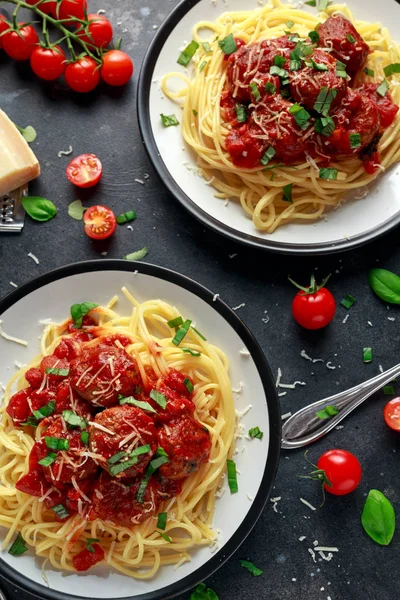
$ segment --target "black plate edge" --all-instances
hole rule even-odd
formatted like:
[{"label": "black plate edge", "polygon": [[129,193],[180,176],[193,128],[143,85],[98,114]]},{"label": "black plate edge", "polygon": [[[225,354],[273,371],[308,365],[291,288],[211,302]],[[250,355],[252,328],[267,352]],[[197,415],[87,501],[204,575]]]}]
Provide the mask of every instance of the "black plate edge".
[{"label": "black plate edge", "polygon": [[[260,377],[268,403],[268,412],[270,424],[270,441],[267,461],[260,487],[247,515],[237,530],[220,551],[215,554],[196,571],[166,588],[132,597],[115,598],[114,600],[167,600],[194,587],[213,573],[239,548],[255,526],[268,500],[274,481],[280,457],[281,431],[281,417],[280,406],[271,370],[262,350],[252,333],[235,312],[219,298],[214,302],[214,294],[204,286],[185,276],[169,269],[145,263],[103,259],[81,262],[58,268],[36,278],[19,287],[0,300],[0,316],[17,301],[34,291],[48,284],[68,276],[102,270],[134,271],[169,281],[186,289],[198,296],[218,312],[229,324],[241,338],[251,354]],[[42,585],[32,581],[11,567],[0,556],[0,573],[8,581],[38,597],[48,600],[77,600],[77,596],[49,589]],[[98,600],[98,598],[85,597],[84,600]]]}]

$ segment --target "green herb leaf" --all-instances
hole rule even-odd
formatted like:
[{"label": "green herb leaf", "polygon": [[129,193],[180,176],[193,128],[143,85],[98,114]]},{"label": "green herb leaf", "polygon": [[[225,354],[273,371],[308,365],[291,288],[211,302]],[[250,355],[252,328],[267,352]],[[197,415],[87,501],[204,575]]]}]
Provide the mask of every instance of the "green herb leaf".
[{"label": "green herb leaf", "polygon": [[347,41],[348,41],[352,44],[356,43],[355,42],[355,38],[351,34],[347,34],[346,37]]},{"label": "green herb leaf", "polygon": [[158,447],[156,453],[157,458],[159,456],[169,457],[168,456],[168,455],[162,447]]},{"label": "green herb leaf", "polygon": [[259,576],[263,574],[263,570],[255,566],[252,562],[245,560],[241,560],[239,561],[241,565],[241,566],[245,568],[254,576]]},{"label": "green herb leaf", "polygon": [[227,462],[227,466],[228,482],[231,493],[233,494],[238,492],[238,485],[237,478],[236,465],[234,461],[228,458]]},{"label": "green herb leaf", "polygon": [[313,108],[319,113],[326,117],[328,115],[332,101],[336,98],[337,90],[333,89],[330,89],[326,87],[322,87],[318,95]]},{"label": "green herb leaf", "polygon": [[148,482],[152,474],[161,466],[169,462],[168,456],[161,456],[155,459],[150,462],[145,475],[141,481],[137,493],[136,498],[139,503],[143,503],[144,497],[145,492],[147,488]]},{"label": "green herb leaf", "polygon": [[270,82],[269,81],[265,84],[265,88],[264,88],[266,92],[271,94],[275,94],[276,90],[276,86]]},{"label": "green herb leaf", "polygon": [[172,543],[172,539],[165,533],[160,531],[158,532],[161,537],[166,541],[169,543]]},{"label": "green herb leaf", "polygon": [[323,420],[331,418],[331,417],[336,415],[339,413],[339,409],[337,407],[328,405],[323,409],[316,412],[316,416],[320,419]]},{"label": "green herb leaf", "polygon": [[352,295],[348,294],[346,294],[344,298],[341,300],[340,304],[347,309],[350,309],[353,305],[355,303],[355,299]]},{"label": "green herb leaf", "polygon": [[197,357],[201,356],[201,353],[190,348],[182,348],[182,351],[191,355],[192,356]]},{"label": "green herb leaf", "polygon": [[193,108],[192,112],[195,117],[199,116],[198,115],[198,111],[194,109]]},{"label": "green herb leaf", "polygon": [[385,80],[383,80],[381,84],[377,87],[376,92],[383,97],[385,96],[389,88],[389,85],[387,81]]},{"label": "green herb leaf", "polygon": [[347,79],[346,64],[338,60],[337,59],[336,66],[336,74],[337,76],[342,78]]},{"label": "green herb leaf", "polygon": [[85,429],[88,425],[88,421],[85,419],[81,417],[71,410],[65,410],[63,411],[62,412],[62,416],[67,424],[72,427],[78,427],[81,429]]},{"label": "green herb leaf", "polygon": [[288,73],[286,70],[279,67],[275,65],[272,65],[270,68],[270,74],[272,75],[276,75],[281,78],[286,78],[288,77]]},{"label": "green herb leaf", "polygon": [[149,248],[146,247],[142,248],[142,249],[129,254],[124,257],[125,260],[133,261],[137,261],[140,260],[145,257],[148,253],[148,249]]},{"label": "green herb leaf", "polygon": [[177,126],[179,125],[179,122],[175,114],[169,115],[165,115],[161,113],[160,115],[162,124],[164,127]]},{"label": "green herb leaf", "polygon": [[318,9],[319,11],[323,11],[326,10],[326,9],[330,3],[330,0],[318,0]]},{"label": "green herb leaf", "polygon": [[320,134],[325,136],[328,137],[332,134],[335,129],[335,124],[332,118],[328,116],[326,117],[321,117],[316,120],[314,126],[315,131]]},{"label": "green herb leaf", "polygon": [[269,162],[276,154],[276,150],[271,146],[269,146],[269,147],[266,151],[262,157],[260,161],[262,165],[266,166]]},{"label": "green herb leaf", "polygon": [[47,374],[65,377],[68,376],[69,372],[69,369],[50,368],[46,368],[45,373]]},{"label": "green herb leaf", "polygon": [[89,446],[89,439],[90,435],[88,431],[83,431],[81,434],[81,440],[82,442],[85,446]]},{"label": "green herb leaf", "polygon": [[12,544],[8,551],[9,554],[13,556],[20,556],[25,553],[28,549],[24,540],[21,533],[19,532],[16,538]]},{"label": "green herb leaf", "polygon": [[162,409],[165,409],[168,401],[166,397],[161,393],[154,389],[150,391],[150,398],[156,402]]},{"label": "green herb leaf", "polygon": [[255,82],[251,82],[249,86],[250,91],[256,102],[260,100],[261,96],[257,85]]},{"label": "green herb leaf", "polygon": [[127,453],[123,451],[119,452],[110,457],[107,461],[108,465],[112,465],[118,463],[121,459],[126,457],[127,455]]},{"label": "green herb leaf", "polygon": [[313,30],[309,32],[308,36],[313,44],[317,44],[320,40],[320,38],[319,33],[315,30]]},{"label": "green herb leaf", "polygon": [[45,441],[46,445],[49,449],[61,451],[68,451],[69,449],[70,443],[68,439],[62,438],[53,437],[45,436]]},{"label": "green herb leaf", "polygon": [[290,55],[290,59],[295,60],[304,59],[304,58],[312,55],[314,51],[314,48],[300,39],[296,42],[296,45],[293,51],[291,51]]},{"label": "green herb leaf", "polygon": [[287,202],[292,203],[292,190],[293,184],[291,183],[283,187],[283,200]]},{"label": "green herb leaf", "polygon": [[368,363],[372,362],[373,355],[371,347],[367,347],[363,348],[363,361],[364,363]]},{"label": "green herb leaf", "polygon": [[238,122],[244,122],[247,120],[248,116],[247,109],[244,105],[237,103],[235,106],[236,117]]},{"label": "green herb leaf", "polygon": [[28,426],[37,427],[39,423],[37,419],[33,416],[29,416],[26,422],[22,423],[21,422],[21,426]]},{"label": "green herb leaf", "polygon": [[191,328],[203,341],[206,341],[207,340],[205,336],[198,330],[194,327],[192,325]]},{"label": "green herb leaf", "polygon": [[257,425],[255,428],[251,428],[248,433],[250,438],[256,438],[261,440],[263,437],[263,433],[259,428]]},{"label": "green herb leaf", "polygon": [[54,413],[56,409],[56,405],[55,401],[50,401],[50,402],[39,409],[38,410],[34,410],[32,411],[35,418],[39,421],[42,419],[47,417]]},{"label": "green herb leaf", "polygon": [[181,326],[183,323],[184,322],[182,317],[180,316],[177,317],[167,322],[167,325],[171,328],[175,328]]},{"label": "green herb leaf", "polygon": [[326,64],[322,63],[318,63],[314,61],[315,60],[311,58],[308,64],[308,62],[307,61],[307,66],[311,66],[314,69],[318,71],[328,71],[329,69],[329,68]]},{"label": "green herb leaf", "polygon": [[172,340],[172,342],[175,346],[179,346],[180,343],[184,338],[187,334],[190,326],[192,322],[191,320],[186,320],[178,330]]},{"label": "green herb leaf", "polygon": [[364,73],[368,75],[369,76],[374,77],[375,75],[375,74],[374,70],[371,69],[366,67],[365,69],[364,67]]},{"label": "green herb leaf", "polygon": [[321,168],[319,171],[319,177],[320,179],[331,180],[336,180],[338,175],[338,170],[334,168]]},{"label": "green herb leaf", "polygon": [[369,273],[368,278],[369,284],[377,296],[384,301],[391,304],[400,304],[400,277],[390,271],[383,269],[372,269]]},{"label": "green herb leaf", "polygon": [[69,204],[68,209],[68,215],[72,218],[76,220],[81,221],[83,218],[83,214],[87,209],[88,208],[83,206],[81,201],[82,200],[78,199]]},{"label": "green herb leaf", "polygon": [[304,3],[304,4],[312,7],[316,7],[316,0],[309,0]]},{"label": "green herb leaf", "polygon": [[290,107],[289,111],[293,116],[296,123],[300,129],[304,130],[308,128],[311,115],[303,107],[298,104],[294,104]]},{"label": "green herb leaf", "polygon": [[22,195],[21,201],[24,208],[27,214],[34,220],[41,222],[45,222],[51,220],[57,213],[57,209],[55,205],[51,201],[41,197],[37,196],[31,196],[23,197]]},{"label": "green herb leaf", "polygon": [[118,463],[113,465],[109,467],[109,471],[110,475],[115,476],[120,473],[124,471],[137,464],[138,460],[139,459],[135,456],[134,456],[123,462]]},{"label": "green herb leaf", "polygon": [[69,517],[69,513],[65,507],[61,504],[60,504],[51,508],[57,515],[60,519],[64,519],[68,517]]},{"label": "green herb leaf", "polygon": [[158,514],[157,524],[156,526],[158,529],[165,530],[167,521],[168,514],[167,512],[163,512]]},{"label": "green herb leaf", "polygon": [[353,148],[357,148],[361,146],[361,135],[358,133],[354,133],[356,134],[351,134],[349,135],[350,147]]},{"label": "green herb leaf", "polygon": [[190,600],[219,600],[219,596],[215,593],[215,591],[210,588],[207,588],[205,584],[204,583],[200,583],[195,589],[192,593],[190,597]]},{"label": "green herb leaf", "polygon": [[384,395],[395,395],[396,392],[395,391],[394,387],[390,385],[387,385],[383,387],[383,388]]},{"label": "green herb leaf", "polygon": [[99,305],[94,303],[88,302],[82,302],[84,303],[76,304],[72,305],[70,310],[71,316],[73,320],[74,326],[79,329],[82,327],[82,321],[83,317],[87,315],[90,311]]},{"label": "green herb leaf", "polygon": [[233,53],[237,50],[237,45],[234,37],[232,33],[230,33],[230,34],[220,41],[218,43],[225,55],[229,55]]},{"label": "green herb leaf", "polygon": [[122,396],[119,400],[119,404],[122,405],[127,404],[132,405],[147,411],[157,414],[157,412],[148,402],[144,401],[140,401],[136,399],[133,397],[128,397],[122,398]]},{"label": "green herb leaf", "polygon": [[210,44],[208,42],[204,42],[203,44],[202,42],[202,46],[204,50],[204,51],[208,53],[212,51]]},{"label": "green herb leaf", "polygon": [[199,72],[202,72],[204,68],[205,68],[208,63],[208,61],[205,61],[205,60],[201,62],[199,66]]},{"label": "green herb leaf", "polygon": [[290,20],[286,22],[286,27],[287,25],[288,29],[290,29],[294,26],[294,22]]},{"label": "green herb leaf", "polygon": [[301,69],[302,67],[302,63],[300,59],[292,59],[290,60],[289,69],[292,71],[296,71]]},{"label": "green herb leaf", "polygon": [[193,392],[194,388],[193,384],[189,378],[185,378],[184,380],[184,384],[187,390],[191,393]]},{"label": "green herb leaf", "polygon": [[132,210],[117,216],[116,220],[118,224],[124,224],[129,223],[133,221],[137,218],[136,212]]},{"label": "green herb leaf", "polygon": [[27,127],[23,128],[14,123],[14,124],[19,131],[27,142],[31,143],[36,140],[37,136],[37,132],[36,131],[32,126],[28,125]]},{"label": "green herb leaf", "polygon": [[131,457],[135,456],[139,456],[147,453],[151,451],[151,447],[150,444],[146,444],[138,447],[134,449],[130,455]]},{"label": "green herb leaf", "polygon": [[185,67],[189,64],[193,57],[199,47],[199,45],[196,41],[192,40],[188,45],[181,53],[178,58],[177,63]]},{"label": "green herb leaf", "polygon": [[94,553],[95,551],[95,549],[93,547],[93,543],[98,543],[100,540],[97,538],[87,538],[86,541],[86,547],[89,552]]},{"label": "green herb leaf", "polygon": [[394,535],[396,522],[395,513],[392,505],[382,492],[373,488],[369,493],[364,506],[361,519],[362,524],[365,531],[375,542],[381,545],[389,545]]},{"label": "green herb leaf", "polygon": [[279,66],[277,67],[282,67],[284,66],[286,62],[286,58],[283,58],[285,57],[279,55],[275,55],[274,58],[274,65]]}]

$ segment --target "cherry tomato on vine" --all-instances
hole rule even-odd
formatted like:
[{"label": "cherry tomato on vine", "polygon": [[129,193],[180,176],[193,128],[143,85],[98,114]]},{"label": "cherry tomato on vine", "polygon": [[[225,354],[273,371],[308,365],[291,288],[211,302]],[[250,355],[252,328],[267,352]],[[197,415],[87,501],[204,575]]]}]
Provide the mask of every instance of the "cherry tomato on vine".
[{"label": "cherry tomato on vine", "polygon": [[362,468],[357,458],[348,451],[340,449],[333,449],[322,454],[317,463],[318,470],[323,471],[331,485],[326,482],[324,484],[324,489],[334,495],[345,495],[355,490],[358,486],[362,477]]},{"label": "cherry tomato on vine", "polygon": [[88,208],[84,214],[85,233],[91,238],[97,240],[102,240],[111,236],[114,232],[116,228],[116,219],[114,213],[107,207],[99,205]]},{"label": "cherry tomato on vine", "polygon": [[88,188],[97,184],[101,178],[102,174],[102,164],[96,155],[92,154],[83,154],[72,159],[66,169],[67,177],[71,183],[81,188]]},{"label": "cherry tomato on vine", "polygon": [[70,19],[72,18],[83,19],[85,18],[85,11],[87,11],[87,0],[62,0],[57,8],[58,10],[58,19]]},{"label": "cherry tomato on vine", "polygon": [[31,67],[34,73],[43,80],[50,81],[57,79],[64,73],[66,66],[66,56],[62,49],[58,46],[54,46],[53,48],[36,47],[33,52],[30,59]]},{"label": "cherry tomato on vine", "polygon": [[[57,2],[53,0],[48,0],[43,2],[37,7],[42,11],[42,12],[53,17],[57,16],[56,15]],[[34,6],[38,4],[38,0],[26,0],[26,1],[29,5]]]},{"label": "cherry tomato on vine", "polygon": [[67,65],[64,76],[67,84],[74,91],[81,93],[86,93],[95,89],[100,81],[100,70],[96,62],[89,55]]},{"label": "cherry tomato on vine", "polygon": [[[2,15],[0,15],[0,34],[1,34],[9,29],[10,27],[6,20],[6,18]],[[3,36],[1,36],[0,39],[0,49],[3,48]]]},{"label": "cherry tomato on vine", "polygon": [[314,276],[312,274],[310,286],[306,288],[299,285],[289,278],[289,279],[299,290],[294,299],[292,305],[292,310],[293,316],[298,324],[307,329],[314,330],[322,328],[328,325],[332,320],[335,314],[336,308],[336,303],[332,294],[324,287],[330,277],[328,277],[324,280],[321,285],[317,285]]},{"label": "cherry tomato on vine", "polygon": [[[100,48],[104,48],[109,46],[113,37],[113,29],[109,20],[104,16],[96,14],[90,14],[86,17],[89,23],[83,30],[78,31],[77,35],[79,36],[81,40],[88,44],[90,44]],[[80,23],[77,27],[81,27]]]},{"label": "cherry tomato on vine", "polygon": [[101,76],[106,83],[112,86],[120,86],[126,84],[130,79],[134,71],[134,66],[132,60],[126,53],[119,50],[111,50],[103,55],[103,64],[101,68]]},{"label": "cherry tomato on vine", "polygon": [[34,28],[30,25],[24,25],[22,23],[18,32],[11,30],[5,33],[2,38],[3,47],[8,56],[18,61],[28,60],[33,52],[37,43],[40,41]]},{"label": "cherry tomato on vine", "polygon": [[386,405],[384,409],[384,418],[387,425],[392,429],[396,431],[400,431],[400,398],[398,397],[389,401]]}]

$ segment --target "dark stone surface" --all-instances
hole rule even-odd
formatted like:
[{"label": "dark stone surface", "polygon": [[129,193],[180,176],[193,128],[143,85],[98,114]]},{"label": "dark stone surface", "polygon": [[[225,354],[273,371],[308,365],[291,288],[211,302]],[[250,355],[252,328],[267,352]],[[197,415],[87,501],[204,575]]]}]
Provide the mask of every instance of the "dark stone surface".
[{"label": "dark stone surface", "polygon": [[[368,246],[345,254],[318,258],[287,258],[272,254],[248,250],[204,229],[168,195],[148,162],[138,131],[135,103],[136,79],[124,90],[111,91],[103,89],[83,99],[58,86],[47,86],[37,82],[24,65],[14,65],[0,53],[0,106],[20,125],[32,124],[39,133],[33,148],[42,164],[42,177],[31,186],[31,193],[51,198],[59,208],[57,218],[43,225],[27,219],[22,235],[0,236],[0,295],[11,292],[10,281],[21,284],[53,268],[91,258],[117,258],[147,245],[149,249],[148,262],[171,268],[193,278],[217,293],[230,305],[247,304],[238,312],[260,342],[274,372],[281,366],[285,383],[300,379],[308,383],[282,396],[282,412],[293,411],[310,402],[349,387],[378,373],[379,363],[386,369],[398,362],[400,311],[395,307],[388,308],[371,293],[367,280],[368,268],[379,266],[400,272],[398,230]],[[324,507],[313,512],[299,501],[301,496],[317,507],[321,501],[319,485],[297,478],[308,470],[302,451],[283,452],[273,494],[282,498],[275,513],[270,502],[254,530],[236,554],[207,582],[223,600],[244,600],[256,598],[274,600],[370,600],[399,598],[400,588],[398,573],[400,542],[399,531],[388,548],[375,545],[362,530],[360,517],[365,497],[372,487],[384,491],[400,515],[399,476],[400,435],[390,432],[383,422],[382,410],[387,398],[377,394],[345,421],[343,426],[310,448],[310,458],[315,462],[323,451],[336,446],[355,452],[363,465],[364,477],[357,491],[345,498],[329,496]],[[342,321],[347,312],[339,305],[334,322],[326,330],[312,333],[299,329],[292,320],[290,306],[295,291],[286,279],[288,274],[306,285],[312,268],[320,278],[332,272],[329,287],[339,302],[346,292],[358,298],[345,325]],[[104,2],[89,0],[92,12],[104,7],[114,24],[123,21],[125,48],[134,57],[137,69],[155,29],[178,0],[162,0]],[[119,213],[132,208],[139,214],[131,232],[123,226],[108,243],[94,244],[83,233],[82,224],[67,217],[67,205],[78,197],[87,203],[105,203]],[[94,151],[104,164],[104,176],[98,188],[84,194],[71,187],[63,173],[69,157],[57,158],[58,151],[72,145],[74,155]],[[331,561],[314,563],[308,549],[316,539],[321,544],[340,548]],[[256,579],[239,566],[239,558],[249,558],[265,571]],[[304,348],[310,356],[331,360],[337,369],[330,370],[322,363],[311,364],[299,355]],[[9,599],[28,600],[30,596],[3,582]],[[373,346],[373,364],[362,364],[362,347]],[[30,251],[39,257],[39,266],[27,256]],[[149,175],[142,186],[134,178],[143,179]],[[269,323],[261,321],[268,310]]]}]

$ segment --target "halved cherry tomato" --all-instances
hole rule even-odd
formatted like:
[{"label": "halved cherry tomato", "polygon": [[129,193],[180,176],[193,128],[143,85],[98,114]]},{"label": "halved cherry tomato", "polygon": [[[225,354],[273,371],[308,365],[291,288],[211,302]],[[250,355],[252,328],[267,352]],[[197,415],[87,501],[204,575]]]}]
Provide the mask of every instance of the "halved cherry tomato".
[{"label": "halved cherry tomato", "polygon": [[134,71],[134,66],[132,61],[128,54],[119,50],[111,50],[103,55],[103,64],[101,68],[101,75],[103,79],[108,85],[117,86],[125,85],[130,79]]},{"label": "halved cherry tomato", "polygon": [[389,401],[386,405],[384,409],[384,418],[387,425],[392,429],[396,431],[400,431],[400,396]]},{"label": "halved cherry tomato", "polygon": [[50,81],[57,79],[64,73],[66,66],[66,56],[62,49],[58,46],[54,46],[53,48],[36,47],[31,55],[30,60],[31,67],[34,73],[43,80]]},{"label": "halved cherry tomato", "polygon": [[328,278],[324,280],[322,284],[318,286],[312,274],[311,283],[308,288],[303,288],[290,279],[290,281],[300,289],[293,300],[292,307],[293,316],[298,324],[307,329],[314,330],[322,328],[328,325],[332,320],[335,314],[336,308],[336,303],[332,294],[324,286]]},{"label": "halved cherry tomato", "polygon": [[88,56],[85,56],[67,65],[64,76],[67,84],[72,90],[81,93],[86,93],[95,89],[100,81],[100,70],[95,60]]},{"label": "halved cherry tomato", "polygon": [[[90,14],[86,17],[89,23],[84,29],[80,30],[77,34],[84,43],[104,48],[108,47],[112,40],[113,36],[113,29],[109,20],[102,15],[94,14]],[[78,28],[83,27],[79,22]]]},{"label": "halved cherry tomato", "polygon": [[109,208],[102,205],[97,205],[87,209],[84,214],[85,232],[90,238],[97,240],[102,240],[111,236],[114,232],[116,228],[116,219],[114,214]]},{"label": "halved cherry tomato", "polygon": [[2,41],[3,47],[8,56],[17,61],[29,60],[35,48],[35,45],[40,41],[34,28],[30,25],[25,25],[21,24],[19,31],[10,30],[1,37]]},{"label": "halved cherry tomato", "polygon": [[85,11],[87,11],[87,0],[61,0],[61,1],[57,8],[58,14],[58,19],[85,19]]},{"label": "halved cherry tomato", "polygon": [[88,188],[97,184],[101,178],[102,174],[102,164],[96,155],[92,154],[84,154],[76,157],[70,162],[66,169],[66,174],[69,181],[78,187],[83,188]]},{"label": "halved cherry tomato", "polygon": [[[5,17],[2,15],[0,15],[0,34],[1,34],[9,29],[10,27],[7,22]],[[0,36],[0,49],[3,48],[3,36]]]},{"label": "halved cherry tomato", "polygon": [[324,489],[334,495],[345,495],[355,490],[358,486],[362,477],[362,468],[357,458],[348,451],[340,449],[333,449],[322,454],[317,463],[318,469],[325,472],[326,477],[332,485],[330,486],[324,482]]}]

